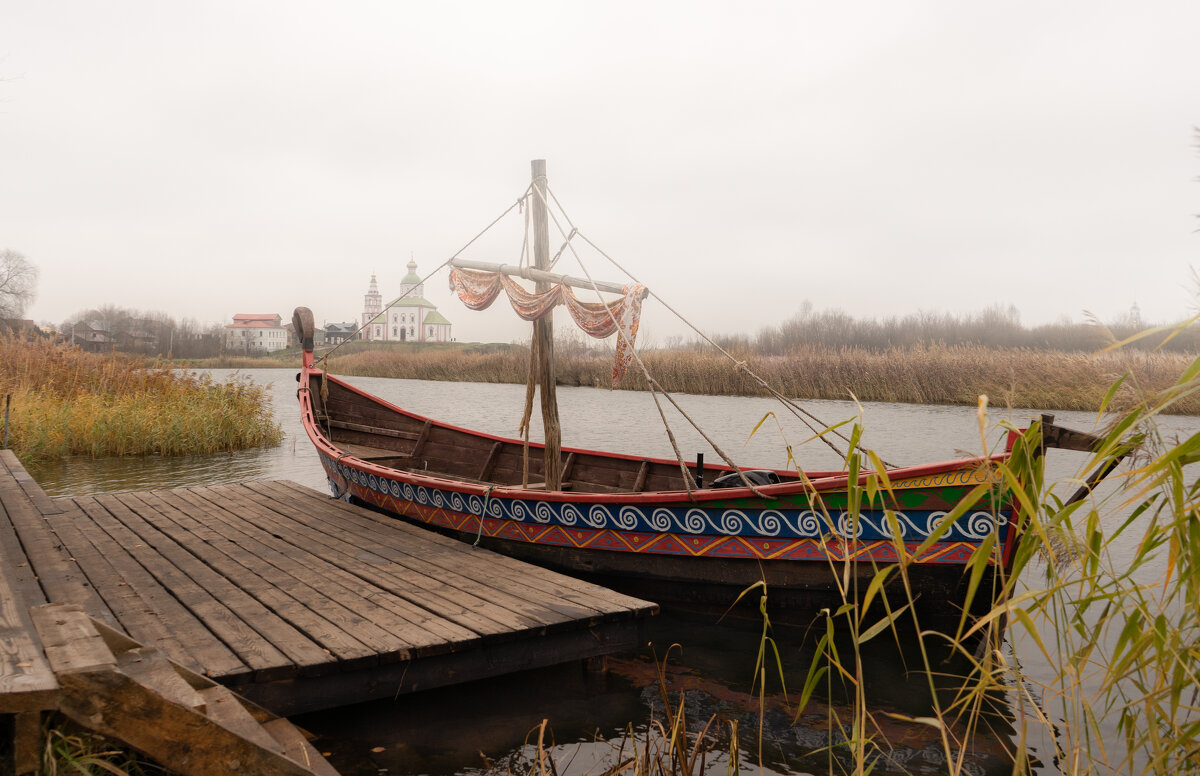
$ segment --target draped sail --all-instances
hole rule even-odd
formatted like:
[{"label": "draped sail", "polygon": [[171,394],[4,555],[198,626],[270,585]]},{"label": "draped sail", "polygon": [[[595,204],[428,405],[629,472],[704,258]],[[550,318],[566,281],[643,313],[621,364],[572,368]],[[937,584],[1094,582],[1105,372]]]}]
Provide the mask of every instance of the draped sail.
[{"label": "draped sail", "polygon": [[529,292],[503,273],[472,270],[453,267],[450,272],[450,287],[467,307],[474,310],[485,310],[498,298],[501,290],[505,291],[513,309],[523,320],[532,321],[545,317],[558,305],[564,305],[580,330],[595,338],[604,338],[616,333],[618,337],[612,374],[614,388],[624,375],[632,358],[637,332],[640,324],[641,304],[647,289],[641,284],[623,286],[623,296],[610,302],[584,302],[578,299],[570,287],[560,282],[543,293]]}]

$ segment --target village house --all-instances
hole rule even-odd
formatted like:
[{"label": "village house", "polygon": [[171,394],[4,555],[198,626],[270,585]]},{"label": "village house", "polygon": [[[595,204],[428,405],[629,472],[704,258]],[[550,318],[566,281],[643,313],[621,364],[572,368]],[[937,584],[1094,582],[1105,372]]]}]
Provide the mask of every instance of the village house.
[{"label": "village house", "polygon": [[255,352],[266,353],[285,349],[288,345],[287,329],[283,326],[281,316],[277,314],[238,314],[233,317],[234,322],[225,326],[225,351],[251,353]]},{"label": "village house", "polygon": [[343,323],[327,323],[323,330],[326,344],[331,345],[338,345],[353,337],[358,328],[358,324],[352,321]]}]

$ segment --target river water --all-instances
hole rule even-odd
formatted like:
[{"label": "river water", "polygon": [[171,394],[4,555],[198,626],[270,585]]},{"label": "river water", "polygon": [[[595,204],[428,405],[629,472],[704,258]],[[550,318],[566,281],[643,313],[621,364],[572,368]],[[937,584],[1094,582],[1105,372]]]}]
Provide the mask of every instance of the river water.
[{"label": "river water", "polygon": [[[794,702],[805,680],[814,634],[777,632],[786,697],[774,664],[765,694],[756,695],[753,684],[761,634],[755,629],[680,618],[667,612],[650,623],[650,644],[634,653],[610,657],[603,672],[573,665],[305,716],[298,721],[320,737],[317,743],[344,774],[472,774],[494,769],[522,772],[542,719],[548,719],[559,775],[600,774],[644,743],[647,725],[663,718],[659,666],[670,689],[673,707],[684,689],[688,724],[701,727],[715,714],[714,730],[727,742],[731,724],[737,723],[744,771],[758,772],[758,724],[763,723],[763,767],[770,773],[825,773],[841,768],[827,753],[810,754],[830,743],[830,719],[848,711],[839,692],[829,693],[794,720]],[[325,475],[301,427],[295,396],[295,369],[242,370],[209,370],[218,382],[234,375],[267,386],[285,437],[279,448],[183,458],[72,459],[31,468],[31,474],[51,496],[285,478],[325,492]],[[1000,447],[1002,420],[1022,427],[1039,414],[1031,410],[990,408],[987,433],[981,438],[976,408],[808,400],[803,406],[828,425],[858,418],[865,429],[863,443],[895,466],[941,460]],[[839,469],[841,459],[771,399],[680,396],[685,411],[725,453],[742,466],[785,468],[788,444],[806,470]],[[907,670],[913,646],[877,638],[866,646],[868,707],[894,743],[875,767],[876,773],[941,773],[947,771],[934,729],[900,719],[929,713],[928,688]],[[652,398],[647,393],[559,387],[564,445],[672,458],[674,453]],[[436,419],[505,436],[515,436],[524,401],[524,386],[350,377],[348,381],[385,399]],[[1015,737],[1011,699],[1000,699],[993,730],[969,738],[966,773],[1009,773]],[[679,413],[669,408],[667,419],[686,459],[702,451],[709,462],[720,458]],[[1055,451],[1046,475],[1069,493],[1083,454]],[[1031,676],[1048,675],[1051,669],[1032,646],[1018,642],[1005,647]],[[1051,741],[1035,735],[1024,744],[1043,772],[1055,773]],[[1200,431],[1200,418],[1166,417],[1159,424],[1165,433],[1189,435]],[[1094,414],[1058,411],[1057,423],[1086,432],[1096,426]],[[727,773],[726,756],[714,753],[706,762],[707,773]]]}]

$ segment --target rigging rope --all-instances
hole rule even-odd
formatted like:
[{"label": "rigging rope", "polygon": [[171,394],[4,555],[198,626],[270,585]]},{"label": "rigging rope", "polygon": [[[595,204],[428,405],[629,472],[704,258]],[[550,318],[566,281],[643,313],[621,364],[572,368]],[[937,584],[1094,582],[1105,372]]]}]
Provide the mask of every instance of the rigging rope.
[{"label": "rigging rope", "polygon": [[[823,421],[791,399],[785,396],[749,368],[745,361],[739,360],[714,341],[651,289],[650,294],[660,303],[706,342],[731,361],[738,370],[746,374],[786,407],[820,439],[844,460],[848,456],[826,437],[825,433],[831,433],[849,444],[850,439],[836,429],[832,429]],[[640,282],[635,276],[593,242],[586,234],[579,233],[579,237],[632,280]],[[806,417],[825,428],[820,429],[810,423]],[[865,453],[865,449],[860,445],[856,445],[857,449]],[[885,465],[892,466],[889,462],[880,459]]]},{"label": "rigging rope", "polygon": [[[460,255],[515,208],[520,206],[524,211],[523,204],[528,194],[529,188],[518,199],[465,244],[455,253],[440,264],[423,278],[418,285],[422,285],[434,275]],[[318,362],[324,362],[323,370],[327,371],[328,365],[328,358],[344,344],[349,341],[356,338],[374,319],[365,322],[349,337],[316,359],[314,365]],[[414,291],[417,286],[414,286],[397,298],[396,302],[406,297]]]},{"label": "rigging rope", "polygon": [[[664,390],[651,376],[648,369],[630,341],[629,346],[629,357],[636,362],[641,369],[646,380],[655,396],[655,386],[663,395],[701,436],[710,444],[715,452],[738,474],[744,485],[748,487],[757,495],[762,495],[746,476],[742,468],[729,457],[679,405],[669,393]],[[670,439],[678,461],[685,474],[685,488],[690,480],[690,476],[687,472],[687,467],[675,442],[673,433],[659,404],[656,395],[655,401],[663,420],[668,435]],[[568,240],[567,244],[588,281],[599,297],[600,293],[593,278],[572,244]],[[551,197],[571,227],[571,235],[579,234],[578,230],[570,221],[569,217],[555,196],[550,192]],[[553,209],[549,207],[547,202],[546,210],[561,233],[565,233],[557,219],[553,214]],[[616,322],[613,311],[608,308],[608,313],[615,326]],[[644,288],[640,282],[635,279],[635,283]],[[689,497],[692,489],[688,487]],[[625,273],[632,278],[631,273]]]}]

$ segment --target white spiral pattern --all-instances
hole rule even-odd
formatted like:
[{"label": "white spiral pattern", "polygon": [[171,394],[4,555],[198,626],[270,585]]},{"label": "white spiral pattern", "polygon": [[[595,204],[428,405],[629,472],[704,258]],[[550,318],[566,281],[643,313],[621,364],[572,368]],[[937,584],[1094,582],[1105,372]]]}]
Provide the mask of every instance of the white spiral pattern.
[{"label": "white spiral pattern", "polygon": [[[672,514],[671,510],[663,508],[659,508],[653,510],[647,519],[647,523],[652,530],[660,532],[670,532],[672,525]],[[685,520],[691,517],[691,511],[688,516]]]},{"label": "white spiral pattern", "polygon": [[956,527],[969,538],[977,540],[982,540],[1008,523],[1007,515],[1003,514],[996,516],[988,512],[981,511],[970,514],[965,520],[960,519]]},{"label": "white spiral pattern", "polygon": [[584,516],[580,509],[576,505],[569,503],[564,503],[561,512],[561,524],[568,526],[573,526],[577,525],[579,521],[583,520]]},{"label": "white spiral pattern", "polygon": [[796,531],[799,535],[808,536],[815,538],[824,534],[825,522],[822,517],[812,510],[803,510],[798,517],[796,527]]},{"label": "white spiral pattern", "polygon": [[866,523],[860,514],[859,518],[856,522],[848,512],[842,512],[838,516],[835,522],[836,528],[836,532],[841,538],[846,539],[852,538],[857,539],[862,537],[865,529]]},{"label": "white spiral pattern", "polygon": [[743,525],[747,522],[745,514],[739,510],[726,510],[721,515],[719,519],[719,524],[713,524],[711,520],[709,521],[718,533],[737,535],[742,533],[743,529]]},{"label": "white spiral pattern", "polygon": [[610,515],[609,511],[601,505],[593,505],[588,512],[584,519],[586,524],[591,527],[599,529],[603,528],[607,525]]},{"label": "white spiral pattern", "polygon": [[550,504],[546,502],[536,502],[534,506],[534,518],[536,522],[547,524],[551,522],[554,518],[554,512]]},{"label": "white spiral pattern", "polygon": [[757,527],[759,535],[770,536],[778,536],[783,527],[786,525],[786,517],[780,512],[776,510],[767,510],[760,513],[760,520]]},{"label": "white spiral pattern", "polygon": [[611,520],[615,523],[616,527],[622,530],[635,530],[638,525],[638,520],[644,516],[640,508],[632,506],[624,506],[619,511],[614,520],[609,509],[604,508],[609,520]]},{"label": "white spiral pattern", "polygon": [[[704,510],[698,509],[689,509],[679,522],[683,532],[694,534],[701,534],[705,532],[709,521]],[[655,512],[661,512],[670,517],[670,510],[662,509]]]},{"label": "white spiral pattern", "polygon": [[[421,486],[377,476],[337,461],[322,458],[327,469],[341,474],[345,480],[363,488],[421,505],[429,505],[463,514],[486,515],[496,519],[568,526],[584,525],[597,530],[645,531],[697,535],[734,535],[775,537],[818,538],[830,532],[823,514],[810,509],[792,511],[773,509],[760,511],[729,508],[705,509],[693,505],[682,508],[658,506],[591,504],[586,506],[573,502],[555,502],[489,497]],[[946,511],[922,512],[913,515],[893,511],[899,536],[894,537],[887,515],[881,511],[859,514],[856,534],[850,535],[854,522],[847,511],[832,515],[836,534],[844,538],[897,538],[908,541],[921,540],[937,529],[947,516]],[[980,541],[1010,524],[1007,514],[976,511],[962,517],[942,536],[945,541]],[[336,493],[336,487],[331,478],[331,489]]]}]

